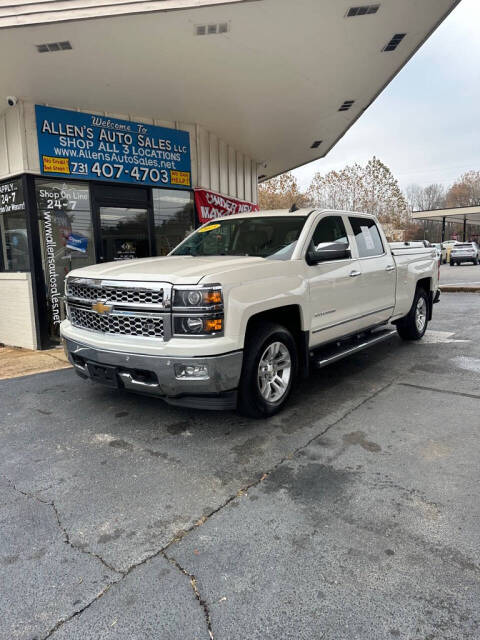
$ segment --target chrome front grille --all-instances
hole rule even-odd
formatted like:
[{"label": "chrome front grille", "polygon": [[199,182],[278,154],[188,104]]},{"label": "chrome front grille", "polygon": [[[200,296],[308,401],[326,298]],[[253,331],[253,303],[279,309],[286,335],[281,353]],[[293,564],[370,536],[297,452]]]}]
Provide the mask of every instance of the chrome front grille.
[{"label": "chrome front grille", "polygon": [[158,283],[67,277],[66,286],[66,294],[67,314],[72,325],[79,328],[104,334],[153,338],[169,340],[171,336],[171,323],[170,304],[172,286],[168,283]]},{"label": "chrome front grille", "polygon": [[164,318],[153,314],[146,314],[131,312],[114,312],[106,314],[100,314],[84,307],[75,306],[70,304],[69,309],[70,320],[73,326],[80,328],[107,334],[113,334],[131,336],[153,337],[163,339],[165,338]]},{"label": "chrome front grille", "polygon": [[109,303],[120,303],[133,306],[142,305],[156,305],[164,307],[165,297],[164,287],[160,285],[156,286],[137,285],[136,283],[128,283],[120,282],[118,283],[101,281],[97,282],[71,278],[73,279],[67,279],[66,296],[69,298],[94,302],[99,300]]}]

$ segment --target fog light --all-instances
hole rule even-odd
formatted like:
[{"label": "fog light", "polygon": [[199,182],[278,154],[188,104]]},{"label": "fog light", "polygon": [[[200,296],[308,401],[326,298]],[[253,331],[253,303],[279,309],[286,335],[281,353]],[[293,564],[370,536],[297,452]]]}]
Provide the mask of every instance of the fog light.
[{"label": "fog light", "polygon": [[177,379],[202,379],[204,380],[209,379],[208,368],[207,364],[200,364],[190,365],[184,364],[174,364],[175,375]]}]

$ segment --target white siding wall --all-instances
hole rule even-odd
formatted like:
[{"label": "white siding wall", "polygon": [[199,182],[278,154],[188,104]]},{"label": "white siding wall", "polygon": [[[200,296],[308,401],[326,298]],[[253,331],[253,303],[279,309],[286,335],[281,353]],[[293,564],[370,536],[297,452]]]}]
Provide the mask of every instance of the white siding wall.
[{"label": "white siding wall", "polygon": [[148,3],[143,0],[118,0],[114,2],[110,0],[65,0],[61,2],[54,0],[27,0],[23,2],[0,2],[0,28],[15,27],[22,25],[32,25],[64,21],[97,18],[107,16],[117,16],[123,14],[147,13],[159,11],[167,11],[230,3],[244,2],[247,0],[152,0]]},{"label": "white siding wall", "polygon": [[[192,186],[210,189],[232,197],[257,202],[257,162],[200,125],[173,121],[166,121],[129,114],[95,111],[96,114],[188,131],[190,136],[192,171]],[[20,102],[16,107],[7,109],[0,117],[0,180],[25,172],[40,174],[34,104]]]},{"label": "white siding wall", "polygon": [[10,346],[16,346],[31,349],[37,349],[31,280],[30,273],[15,273],[0,273],[0,298],[2,302],[2,311],[0,315],[0,343]]},{"label": "white siding wall", "polygon": [[26,153],[24,117],[24,113],[23,104],[19,104],[14,108],[9,108],[0,115],[0,177],[13,175],[24,171],[27,162]]}]

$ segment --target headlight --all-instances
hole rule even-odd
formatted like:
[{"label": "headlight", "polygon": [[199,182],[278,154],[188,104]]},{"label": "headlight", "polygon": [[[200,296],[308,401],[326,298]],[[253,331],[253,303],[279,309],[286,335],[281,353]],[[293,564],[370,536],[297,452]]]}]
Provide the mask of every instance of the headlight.
[{"label": "headlight", "polygon": [[179,336],[204,336],[223,335],[224,321],[222,314],[214,314],[216,315],[202,316],[174,315],[173,320],[173,334]]},{"label": "headlight", "polygon": [[193,310],[193,309],[218,311],[223,309],[223,299],[221,287],[215,285],[211,285],[206,287],[176,287],[173,291],[173,302],[172,304],[173,310]]},{"label": "headlight", "polygon": [[221,285],[208,285],[206,286],[182,286],[174,287],[172,295],[173,327],[173,334],[177,336],[205,336],[221,336],[224,332],[223,297]]}]

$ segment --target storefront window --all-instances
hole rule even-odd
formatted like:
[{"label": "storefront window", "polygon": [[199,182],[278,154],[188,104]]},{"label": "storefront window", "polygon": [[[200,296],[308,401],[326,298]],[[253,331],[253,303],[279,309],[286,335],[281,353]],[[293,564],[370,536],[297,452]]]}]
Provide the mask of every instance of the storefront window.
[{"label": "storefront window", "polygon": [[16,179],[0,183],[0,271],[29,271],[29,258],[25,203],[22,180]]},{"label": "storefront window", "polygon": [[49,314],[50,336],[55,339],[59,334],[59,325],[64,316],[64,310],[61,301],[64,291],[64,279],[71,270],[96,263],[95,262],[89,188],[87,183],[52,181],[37,179],[35,185],[40,231],[42,258],[46,286],[47,304]]},{"label": "storefront window", "polygon": [[178,245],[188,234],[194,230],[194,210],[192,193],[188,191],[173,190],[167,189],[153,189],[154,220],[156,249],[157,255],[161,256],[166,255]]},{"label": "storefront window", "polygon": [[147,257],[150,256],[148,238],[148,209],[138,208],[106,206],[99,206],[102,252],[102,261],[112,261]]}]

